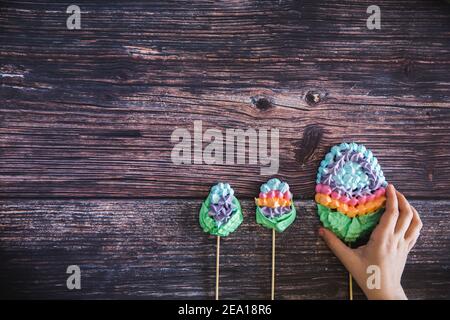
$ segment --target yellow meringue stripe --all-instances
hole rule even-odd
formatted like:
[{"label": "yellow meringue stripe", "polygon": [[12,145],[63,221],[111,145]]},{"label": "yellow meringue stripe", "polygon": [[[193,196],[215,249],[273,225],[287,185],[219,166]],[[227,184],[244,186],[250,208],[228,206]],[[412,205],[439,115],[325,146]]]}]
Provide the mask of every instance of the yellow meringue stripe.
[{"label": "yellow meringue stripe", "polygon": [[371,201],[364,204],[359,204],[355,207],[331,198],[330,196],[320,193],[316,193],[315,197],[315,201],[320,204],[332,209],[335,209],[351,218],[358,216],[365,215],[376,211],[385,205],[386,197],[384,196],[379,197]]},{"label": "yellow meringue stripe", "polygon": [[280,207],[291,206],[291,200],[287,200],[283,198],[278,198],[274,197],[272,198],[255,198],[255,202],[257,206],[262,207],[268,207],[273,208]]}]

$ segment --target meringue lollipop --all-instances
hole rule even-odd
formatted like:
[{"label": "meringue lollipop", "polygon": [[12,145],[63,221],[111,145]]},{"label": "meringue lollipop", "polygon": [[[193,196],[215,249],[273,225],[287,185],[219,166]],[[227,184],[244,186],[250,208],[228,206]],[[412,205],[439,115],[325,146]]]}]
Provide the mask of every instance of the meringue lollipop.
[{"label": "meringue lollipop", "polygon": [[333,147],[322,162],[318,171],[315,200],[317,204],[319,217],[324,226],[332,231],[341,239],[348,243],[352,243],[371,232],[378,222],[380,217],[384,210],[386,181],[377,159],[369,149],[355,143],[343,143]]},{"label": "meringue lollipop", "polygon": [[[334,233],[349,245],[360,239],[371,232],[375,227],[384,211],[385,201],[385,190],[387,183],[378,161],[371,151],[364,146],[354,143],[342,143],[333,147],[321,163],[318,170],[315,200],[317,204],[318,214],[323,225]],[[350,274],[350,299],[352,299],[352,283]]]},{"label": "meringue lollipop", "polygon": [[285,182],[282,182],[278,179],[274,178],[261,186],[259,197],[255,198],[256,208],[256,222],[267,228],[272,229],[272,272],[271,295],[271,299],[274,300],[275,288],[275,231],[282,232],[294,222],[296,215],[296,210],[293,202],[292,195],[289,189],[289,185]]},{"label": "meringue lollipop", "polygon": [[238,200],[234,195],[234,191],[228,183],[218,183],[212,187],[210,193],[203,203],[200,210],[199,219],[200,225],[204,232],[217,236],[216,257],[216,284],[215,297],[217,301],[219,297],[219,270],[220,248],[220,237],[225,237],[236,230],[243,221],[243,216],[241,206]]}]

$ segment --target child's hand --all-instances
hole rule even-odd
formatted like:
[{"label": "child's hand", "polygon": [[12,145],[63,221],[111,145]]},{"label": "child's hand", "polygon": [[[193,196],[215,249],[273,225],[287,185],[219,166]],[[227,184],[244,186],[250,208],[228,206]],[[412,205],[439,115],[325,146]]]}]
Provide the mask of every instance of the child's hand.
[{"label": "child's hand", "polygon": [[[324,228],[319,228],[319,233],[323,238],[329,247],[350,272],[366,295],[368,299],[407,299],[405,294],[401,285],[401,278],[409,251],[411,250],[419,236],[420,231],[422,227],[422,223],[416,209],[410,205],[404,196],[391,185],[388,185],[386,195],[387,199],[385,212],[382,216],[378,225],[373,232],[367,244],[355,249],[350,249],[330,231]],[[380,271],[380,289],[369,289],[366,284],[368,278],[372,273],[367,274],[367,268],[372,265],[378,266]]]}]

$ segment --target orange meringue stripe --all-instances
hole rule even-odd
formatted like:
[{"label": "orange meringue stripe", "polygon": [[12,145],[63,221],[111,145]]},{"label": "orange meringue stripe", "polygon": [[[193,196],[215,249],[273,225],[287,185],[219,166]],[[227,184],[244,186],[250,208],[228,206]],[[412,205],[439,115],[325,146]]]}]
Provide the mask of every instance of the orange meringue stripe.
[{"label": "orange meringue stripe", "polygon": [[351,206],[345,203],[338,201],[340,200],[333,199],[329,196],[325,194],[317,193],[315,196],[315,201],[320,204],[330,208],[335,209],[340,212],[352,218],[356,216],[368,214],[376,211],[380,208],[384,206],[387,197],[383,196],[379,197],[371,201],[364,204],[359,204],[356,206]]},{"label": "orange meringue stripe", "polygon": [[287,200],[283,198],[255,198],[255,202],[257,206],[264,207],[276,208],[277,207],[291,206],[291,200]]}]

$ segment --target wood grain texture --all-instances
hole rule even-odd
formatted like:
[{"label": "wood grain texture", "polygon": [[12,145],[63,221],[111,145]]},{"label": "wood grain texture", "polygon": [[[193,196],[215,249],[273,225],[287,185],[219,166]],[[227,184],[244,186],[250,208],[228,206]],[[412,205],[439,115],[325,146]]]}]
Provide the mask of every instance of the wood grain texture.
[{"label": "wood grain texture", "polygon": [[[5,200],[0,202],[0,285],[2,298],[156,298],[172,298],[213,299],[215,279],[215,238],[203,233],[198,224],[198,213],[201,203],[197,200],[148,200]],[[320,225],[313,201],[297,202],[298,218],[285,232],[277,235],[277,267],[276,298],[281,299],[347,299],[347,273],[318,236],[317,229]],[[256,224],[254,217],[254,203],[242,200],[245,219],[239,230],[221,241],[221,266],[220,291],[222,299],[270,299],[271,231]],[[441,299],[450,297],[450,218],[448,210],[450,201],[412,201],[422,216],[424,224],[421,237],[411,253],[405,270],[403,282],[407,295],[412,299]],[[73,264],[80,265],[82,278],[80,291],[70,291],[65,288],[67,266]],[[354,298],[364,298],[358,288]]]},{"label": "wood grain texture", "polygon": [[110,1],[106,4],[78,1],[82,11],[82,30],[66,30],[65,1],[1,1],[0,14],[0,82],[0,197],[42,198],[155,197],[203,197],[212,183],[222,179],[230,181],[241,196],[251,197],[266,177],[260,176],[260,165],[191,165],[175,166],[171,161],[171,132],[178,127],[192,129],[193,120],[203,120],[204,129],[279,127],[281,138],[279,177],[285,178],[302,198],[312,198],[315,172],[321,159],[332,145],[344,141],[355,141],[366,144],[378,156],[387,177],[409,196],[446,199],[450,185],[450,80],[450,7],[443,1],[390,1],[382,4],[382,30],[371,31],[366,28],[366,9],[373,1],[218,1],[138,2]]}]

